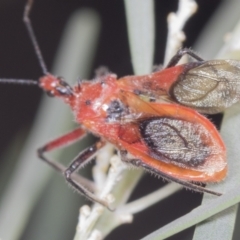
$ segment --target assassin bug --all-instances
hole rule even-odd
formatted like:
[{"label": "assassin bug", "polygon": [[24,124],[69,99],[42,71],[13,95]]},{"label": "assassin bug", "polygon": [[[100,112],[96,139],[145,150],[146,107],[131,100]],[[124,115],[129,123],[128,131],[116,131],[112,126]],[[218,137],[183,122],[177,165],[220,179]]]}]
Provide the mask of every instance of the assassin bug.
[{"label": "assassin bug", "polygon": [[[166,97],[170,92],[171,87],[176,83],[179,76],[183,79],[188,76],[191,70],[197,69],[200,63],[190,63],[183,65],[175,66],[181,56],[179,53],[172,59],[166,69],[144,76],[129,76],[118,79],[115,74],[103,74],[91,82],[79,82],[73,87],[69,86],[63,79],[52,75],[48,72],[35,36],[33,30],[29,16],[34,0],[28,0],[24,13],[24,21],[31,39],[44,74],[38,81],[31,80],[1,79],[0,82],[7,83],[37,85],[45,91],[48,95],[61,98],[71,107],[76,120],[81,126],[69,133],[46,144],[37,150],[39,157],[65,176],[66,180],[79,192],[86,196],[89,200],[95,201],[109,208],[108,203],[97,197],[80,183],[74,174],[82,166],[94,158],[98,151],[108,142],[114,144],[124,162],[142,168],[166,179],[176,182],[196,191],[218,195],[222,195],[194,183],[199,182],[203,183],[220,181],[226,176],[227,168],[225,146],[217,130],[209,120],[193,109],[168,102],[175,100],[173,96]],[[101,139],[79,154],[66,169],[59,164],[47,158],[45,153],[83,138],[88,131],[92,133]],[[200,58],[195,57],[203,64]]]}]

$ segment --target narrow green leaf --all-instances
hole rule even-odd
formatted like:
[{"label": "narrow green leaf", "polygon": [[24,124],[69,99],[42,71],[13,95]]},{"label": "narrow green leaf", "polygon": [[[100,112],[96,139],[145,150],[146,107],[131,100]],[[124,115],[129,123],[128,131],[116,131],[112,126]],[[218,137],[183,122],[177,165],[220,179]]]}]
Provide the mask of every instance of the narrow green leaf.
[{"label": "narrow green leaf", "polygon": [[154,4],[152,0],[144,1],[146,0],[125,0],[125,5],[126,11],[128,32],[132,62],[135,74],[143,74],[150,73],[152,69],[153,64],[154,44],[155,33],[154,24]]}]

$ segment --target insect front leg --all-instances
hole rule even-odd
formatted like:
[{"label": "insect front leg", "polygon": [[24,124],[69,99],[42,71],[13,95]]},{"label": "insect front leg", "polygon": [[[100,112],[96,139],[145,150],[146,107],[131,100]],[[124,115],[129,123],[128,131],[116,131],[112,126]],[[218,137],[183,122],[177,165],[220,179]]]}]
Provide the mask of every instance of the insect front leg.
[{"label": "insect front leg", "polygon": [[194,191],[203,193],[204,192],[214,195],[219,196],[223,195],[222,194],[200,186],[195,184],[188,181],[185,181],[178,178],[176,178],[160,171],[146,164],[143,160],[139,159],[134,159],[130,158],[127,156],[128,152],[126,151],[120,151],[121,160],[132,165],[136,167],[138,167],[142,168],[147,171],[151,172],[167,180],[180,184],[186,188],[191,189]]},{"label": "insect front leg", "polygon": [[[66,169],[67,168],[60,163],[49,159],[43,153],[48,152],[58,148],[64,147],[82,139],[86,134],[85,130],[82,129],[82,128],[78,128],[60,137],[49,142],[42,147],[37,150],[38,155],[40,159],[41,159],[54,169],[59,172],[63,174]],[[77,174],[74,174],[73,177],[76,181],[80,182],[89,189],[91,189],[91,191],[95,191],[95,187],[93,183],[85,178]]]},{"label": "insect front leg", "polygon": [[169,68],[175,66],[180,60],[183,56],[187,54],[188,55],[197,60],[197,61],[201,61],[201,62],[205,60],[203,59],[195,53],[190,49],[186,48],[185,48],[178,50],[178,51],[171,59],[167,65],[166,68]]},{"label": "insect front leg", "polygon": [[40,159],[41,159],[47,163],[53,168],[59,172],[63,173],[66,168],[61,164],[53,161],[45,157],[44,153],[47,152],[54,150],[54,149],[64,147],[73,143],[78,140],[79,140],[85,136],[86,134],[86,133],[82,128],[78,128],[60,137],[49,142],[42,147],[37,150],[38,155]]},{"label": "insect front leg", "polygon": [[75,189],[93,202],[97,202],[105,206],[111,210],[106,202],[100,199],[94,195],[91,191],[95,190],[93,185],[89,181],[74,173],[79,169],[92,160],[100,149],[105,145],[105,141],[101,140],[97,142],[85,150],[80,153],[72,162],[68,168],[59,163],[51,160],[44,155],[44,153],[51,151],[57,148],[64,147],[84,137],[86,133],[82,128],[78,128],[46,144],[42,147],[37,150],[39,158],[46,162],[53,168],[64,175],[68,183]]}]

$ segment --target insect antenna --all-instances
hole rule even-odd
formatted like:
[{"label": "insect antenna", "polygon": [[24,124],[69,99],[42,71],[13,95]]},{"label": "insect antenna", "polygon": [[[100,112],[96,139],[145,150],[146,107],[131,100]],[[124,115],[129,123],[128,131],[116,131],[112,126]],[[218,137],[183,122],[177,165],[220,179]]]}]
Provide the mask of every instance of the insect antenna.
[{"label": "insect antenna", "polygon": [[35,50],[36,55],[38,59],[40,66],[41,67],[44,74],[45,75],[49,74],[42,54],[38,43],[34,32],[33,29],[30,17],[29,16],[32,8],[33,2],[33,0],[28,0],[25,7],[23,18],[23,20],[27,29],[27,31],[29,35],[31,41]]},{"label": "insect antenna", "polygon": [[[39,63],[44,75],[48,75],[48,71],[44,60],[38,43],[34,32],[33,29],[31,21],[29,16],[31,12],[33,3],[33,0],[28,0],[25,7],[23,16],[23,20],[27,29],[29,36],[34,48]],[[30,85],[28,86],[35,85],[39,85],[39,83],[37,80],[25,79],[7,79],[3,78],[5,79],[0,79],[0,83],[18,84],[21,85]]]},{"label": "insect antenna", "polygon": [[29,79],[0,79],[0,83],[7,83],[12,84],[25,85],[29,85],[29,86],[33,85],[37,85],[39,84],[38,81]]},{"label": "insect antenna", "polygon": [[[24,11],[23,20],[27,29],[29,36],[34,48],[36,55],[38,59],[39,63],[44,75],[48,75],[48,71],[44,60],[38,43],[34,32],[33,29],[31,21],[29,16],[32,8],[33,2],[33,0],[28,0],[25,7]],[[39,83],[37,80],[25,79],[7,79],[3,78],[5,79],[0,79],[0,83],[18,84],[21,85],[30,85],[28,86],[35,85],[39,85]]]}]

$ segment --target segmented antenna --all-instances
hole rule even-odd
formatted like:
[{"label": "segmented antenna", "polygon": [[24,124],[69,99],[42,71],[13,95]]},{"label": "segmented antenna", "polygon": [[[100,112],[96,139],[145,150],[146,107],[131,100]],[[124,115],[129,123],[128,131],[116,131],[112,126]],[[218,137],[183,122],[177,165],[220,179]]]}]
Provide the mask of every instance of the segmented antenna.
[{"label": "segmented antenna", "polygon": [[25,7],[23,18],[23,20],[27,29],[28,33],[30,37],[30,39],[32,43],[40,65],[44,74],[45,75],[49,74],[44,60],[38,43],[34,32],[33,29],[31,21],[29,16],[32,8],[33,2],[33,0],[28,0],[28,1]]},{"label": "segmented antenna", "polygon": [[26,79],[0,79],[0,83],[7,83],[12,84],[27,85],[37,85],[39,84],[38,81],[34,80]]},{"label": "segmented antenna", "polygon": [[[33,0],[28,0],[24,11],[23,20],[25,24],[32,43],[34,47],[35,51],[36,54],[43,72],[46,76],[48,73],[47,68],[45,63],[40,49],[33,30],[29,16],[30,13],[32,8]],[[9,79],[3,78],[5,79],[0,79],[0,83],[18,84],[21,85],[38,85],[39,83],[38,81],[29,79]]]}]

